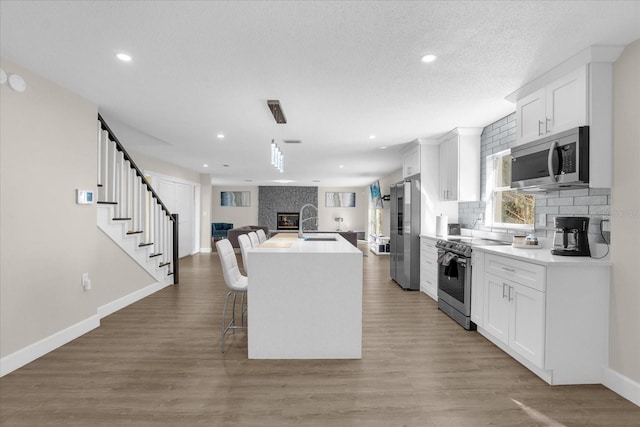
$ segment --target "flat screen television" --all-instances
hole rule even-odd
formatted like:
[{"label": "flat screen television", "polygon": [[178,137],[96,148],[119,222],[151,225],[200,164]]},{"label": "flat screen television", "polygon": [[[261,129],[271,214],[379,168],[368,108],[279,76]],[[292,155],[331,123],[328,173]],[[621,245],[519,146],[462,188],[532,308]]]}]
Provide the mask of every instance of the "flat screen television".
[{"label": "flat screen television", "polygon": [[382,197],[380,189],[379,181],[376,181],[370,185],[370,190],[372,203],[375,209],[381,209],[383,208],[383,204]]}]

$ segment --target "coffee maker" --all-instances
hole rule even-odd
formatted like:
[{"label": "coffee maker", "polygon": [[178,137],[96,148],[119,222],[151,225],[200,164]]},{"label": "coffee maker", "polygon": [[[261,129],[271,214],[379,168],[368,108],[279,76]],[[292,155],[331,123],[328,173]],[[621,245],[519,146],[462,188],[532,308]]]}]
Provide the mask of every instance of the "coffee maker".
[{"label": "coffee maker", "polygon": [[590,256],[590,252],[588,240],[588,233],[589,217],[555,217],[555,228],[553,249],[551,251],[552,255],[571,256]]}]

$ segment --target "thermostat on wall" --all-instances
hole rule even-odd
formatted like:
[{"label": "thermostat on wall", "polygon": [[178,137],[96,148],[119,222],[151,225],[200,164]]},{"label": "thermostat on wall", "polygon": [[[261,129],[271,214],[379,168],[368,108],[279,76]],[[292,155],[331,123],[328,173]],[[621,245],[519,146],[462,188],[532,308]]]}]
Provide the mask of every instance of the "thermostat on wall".
[{"label": "thermostat on wall", "polygon": [[77,199],[77,204],[93,204],[94,202],[93,195],[93,191],[76,189]]}]

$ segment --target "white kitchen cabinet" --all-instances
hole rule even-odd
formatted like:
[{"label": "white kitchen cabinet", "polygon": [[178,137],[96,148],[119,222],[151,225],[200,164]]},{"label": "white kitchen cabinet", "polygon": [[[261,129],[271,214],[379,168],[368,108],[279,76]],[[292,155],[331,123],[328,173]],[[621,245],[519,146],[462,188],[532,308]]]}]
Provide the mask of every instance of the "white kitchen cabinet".
[{"label": "white kitchen cabinet", "polygon": [[439,169],[440,173],[439,192],[439,198],[443,201],[477,201],[480,197],[480,136],[483,128],[456,128],[438,140],[439,144]]},{"label": "white kitchen cabinet", "polygon": [[619,46],[591,46],[544,73],[506,97],[510,101],[516,103],[516,144],[521,144],[558,133],[577,126],[589,126],[590,141],[589,152],[590,171],[589,184],[590,188],[610,188],[612,172],[613,95],[613,64],[619,56],[623,48]]},{"label": "white kitchen cabinet", "polygon": [[517,101],[516,112],[517,143],[521,144],[535,140],[545,136],[555,134],[576,127],[588,124],[587,91],[587,66],[583,66],[529,95]]},{"label": "white kitchen cabinet", "polygon": [[[601,383],[601,368],[606,363],[607,351],[609,266],[588,260],[564,259],[544,265],[511,256],[505,256],[474,249],[474,253],[484,252],[484,272],[476,271],[479,258],[475,258],[472,287],[472,320],[479,326],[477,331],[550,384],[578,384]],[[477,321],[479,312],[473,313],[480,304],[482,308],[481,319]]]},{"label": "white kitchen cabinet", "polygon": [[544,347],[543,343],[544,323],[544,293],[507,279],[490,273],[485,273],[485,287],[487,291],[485,303],[485,310],[486,316],[483,323],[484,328],[505,344],[525,358],[537,365],[542,365]]},{"label": "white kitchen cabinet", "polygon": [[406,178],[421,172],[420,167],[420,145],[416,142],[411,142],[405,150],[402,155],[403,165],[403,178]]},{"label": "white kitchen cabinet", "polygon": [[473,251],[471,257],[472,271],[471,306],[471,313],[470,317],[472,322],[481,327],[483,326],[483,320],[484,306],[483,308],[484,296],[485,258],[485,253],[480,251]]},{"label": "white kitchen cabinet", "polygon": [[437,260],[438,254],[435,246],[436,240],[421,235],[420,262],[420,290],[435,300],[438,301],[437,290],[437,283],[438,267]]}]

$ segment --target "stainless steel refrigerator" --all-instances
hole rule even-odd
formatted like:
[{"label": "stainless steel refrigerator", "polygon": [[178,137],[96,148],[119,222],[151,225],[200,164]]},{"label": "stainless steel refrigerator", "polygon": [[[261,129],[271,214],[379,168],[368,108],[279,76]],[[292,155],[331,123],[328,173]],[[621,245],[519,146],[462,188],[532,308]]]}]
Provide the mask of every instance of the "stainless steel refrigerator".
[{"label": "stainless steel refrigerator", "polygon": [[420,180],[418,176],[408,178],[402,182],[391,185],[390,193],[391,197],[390,216],[390,270],[391,278],[405,290],[420,290],[420,241],[419,237],[420,229]]}]

